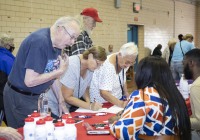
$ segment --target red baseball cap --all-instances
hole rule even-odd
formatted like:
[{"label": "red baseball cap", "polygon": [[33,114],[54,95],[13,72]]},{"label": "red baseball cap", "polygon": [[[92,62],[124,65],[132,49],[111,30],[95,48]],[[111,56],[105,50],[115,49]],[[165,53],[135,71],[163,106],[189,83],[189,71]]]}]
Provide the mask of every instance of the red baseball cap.
[{"label": "red baseball cap", "polygon": [[94,8],[85,8],[81,13],[81,15],[89,16],[93,18],[96,22],[101,22],[103,21],[99,18],[98,11]]}]

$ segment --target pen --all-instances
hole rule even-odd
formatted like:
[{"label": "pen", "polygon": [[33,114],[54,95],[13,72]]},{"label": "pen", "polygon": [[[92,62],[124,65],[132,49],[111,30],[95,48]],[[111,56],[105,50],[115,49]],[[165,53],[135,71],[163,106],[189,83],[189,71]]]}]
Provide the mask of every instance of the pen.
[{"label": "pen", "polygon": [[83,125],[86,129],[87,131],[92,130],[93,130],[92,126],[87,122],[86,122],[84,123],[83,124]]},{"label": "pen", "polygon": [[104,116],[108,114],[103,112],[101,113],[97,113],[94,115],[99,116]]},{"label": "pen", "polygon": [[80,116],[75,116],[75,118],[91,118],[91,116],[83,115],[78,115]]}]

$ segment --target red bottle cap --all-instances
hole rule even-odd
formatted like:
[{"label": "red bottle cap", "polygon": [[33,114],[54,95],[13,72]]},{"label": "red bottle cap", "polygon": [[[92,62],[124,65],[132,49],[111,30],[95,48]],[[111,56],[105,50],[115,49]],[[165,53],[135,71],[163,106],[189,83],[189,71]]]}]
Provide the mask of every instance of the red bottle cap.
[{"label": "red bottle cap", "polygon": [[46,121],[53,121],[53,118],[50,116],[48,116],[43,119]]},{"label": "red bottle cap", "polygon": [[57,127],[63,127],[64,125],[64,123],[60,122],[58,122],[54,124],[56,128]]},{"label": "red bottle cap", "polygon": [[31,115],[31,117],[35,118],[36,117],[40,117],[40,113],[39,113],[36,111],[34,111]]},{"label": "red bottle cap", "polygon": [[42,119],[39,120],[35,122],[37,123],[35,124],[40,125],[44,125],[45,123],[46,122]]},{"label": "red bottle cap", "polygon": [[68,119],[69,115],[70,114],[63,114],[62,117],[62,119]]},{"label": "red bottle cap", "polygon": [[34,119],[33,118],[29,116],[30,117],[25,118],[25,122],[34,122]]}]

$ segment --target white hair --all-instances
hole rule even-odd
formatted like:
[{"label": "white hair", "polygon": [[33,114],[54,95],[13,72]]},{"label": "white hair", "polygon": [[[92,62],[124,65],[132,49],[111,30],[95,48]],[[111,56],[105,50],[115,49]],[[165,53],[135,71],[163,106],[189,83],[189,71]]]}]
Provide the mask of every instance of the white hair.
[{"label": "white hair", "polygon": [[13,44],[14,42],[14,38],[6,34],[1,34],[0,37],[0,46],[5,47],[3,48],[7,48],[8,43],[9,44]]},{"label": "white hair", "polygon": [[61,17],[57,20],[56,21],[53,26],[55,28],[59,26],[65,26],[67,24],[71,24],[69,23],[76,22],[80,27],[80,22],[77,18],[69,16],[65,17]]},{"label": "white hair", "polygon": [[138,50],[137,46],[134,42],[131,42],[127,43],[123,45],[121,46],[123,47],[121,47],[119,52],[121,53],[122,57],[129,55],[132,55],[137,56],[138,54]]}]

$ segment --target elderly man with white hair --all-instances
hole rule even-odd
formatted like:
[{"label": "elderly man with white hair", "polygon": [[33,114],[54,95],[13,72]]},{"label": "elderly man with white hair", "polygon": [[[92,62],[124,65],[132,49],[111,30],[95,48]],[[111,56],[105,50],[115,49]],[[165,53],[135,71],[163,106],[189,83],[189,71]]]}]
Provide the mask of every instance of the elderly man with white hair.
[{"label": "elderly man with white hair", "polygon": [[[72,45],[80,33],[80,26],[79,22],[76,18],[70,17],[61,17],[49,28],[43,28],[36,31],[27,36],[21,44],[14,63],[6,85],[4,89],[4,104],[7,121],[9,126],[16,128],[22,127],[24,124],[24,119],[35,110],[39,109],[38,108],[38,98],[41,94],[46,92],[51,86],[53,90],[56,90],[58,83],[56,79],[60,77],[66,70],[68,66],[68,59],[67,55],[61,57],[61,52],[63,48],[67,45]],[[59,100],[62,95],[56,93]]]},{"label": "elderly man with white hair", "polygon": [[81,54],[86,50],[92,47],[93,46],[92,42],[93,43],[90,37],[90,34],[91,36],[93,30],[96,26],[96,22],[102,22],[102,21],[99,16],[97,9],[93,8],[85,8],[80,14],[81,20],[83,25],[82,26],[82,31],[75,42],[72,46],[68,47],[65,48],[65,51],[69,56],[74,55]]},{"label": "elderly man with white hair", "polygon": [[102,67],[94,72],[92,81],[90,87],[90,101],[93,102],[97,101],[98,102],[102,103],[109,102],[120,107],[125,107],[127,103],[127,101],[121,100],[123,96],[129,97],[129,93],[127,92],[126,81],[126,72],[131,65],[133,65],[138,54],[138,50],[136,45],[134,43],[130,42],[125,44],[124,44],[117,53],[114,53],[108,56]]}]

